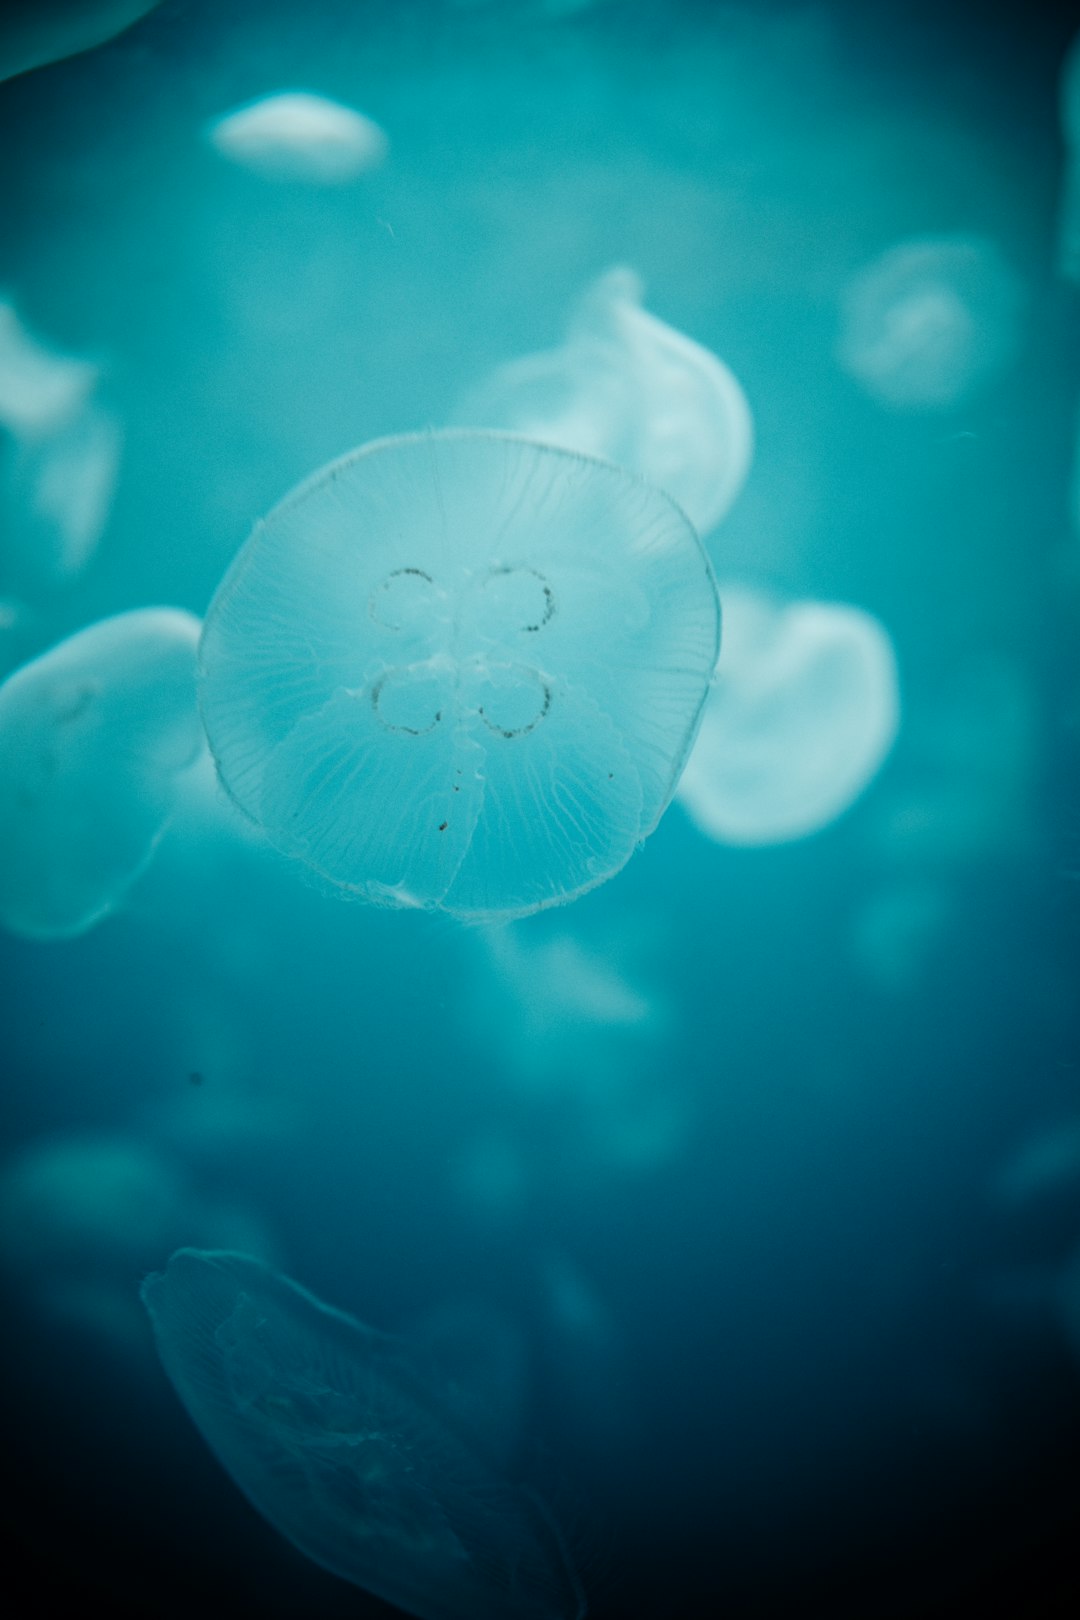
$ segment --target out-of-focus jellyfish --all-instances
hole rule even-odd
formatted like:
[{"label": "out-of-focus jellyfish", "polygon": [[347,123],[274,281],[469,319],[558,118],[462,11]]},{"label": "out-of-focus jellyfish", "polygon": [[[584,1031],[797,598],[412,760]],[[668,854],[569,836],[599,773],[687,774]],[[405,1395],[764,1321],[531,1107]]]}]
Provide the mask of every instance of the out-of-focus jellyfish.
[{"label": "out-of-focus jellyfish", "polygon": [[156,7],[160,0],[5,0],[0,15],[0,80],[90,50],[119,34]]},{"label": "out-of-focus jellyfish", "polygon": [[219,154],[267,179],[329,185],[346,183],[377,167],[385,160],[389,145],[385,132],[373,121],[353,109],[323,97],[304,92],[286,92],[263,97],[217,119],[209,128],[209,139]]},{"label": "out-of-focus jellyfish", "polygon": [[902,781],[883,798],[877,820],[877,842],[894,865],[937,871],[1000,855],[1023,855],[1031,848],[1033,835],[1032,791],[1038,756],[1038,722],[1031,690],[1022,671],[995,656],[981,655],[939,681],[932,703],[921,710],[911,705],[905,719],[907,747],[912,764]]},{"label": "out-of-focus jellyfish", "polygon": [[853,278],[842,299],[839,363],[880,404],[901,409],[945,410],[959,403],[1009,361],[1016,350],[1022,297],[1018,280],[992,242],[974,235],[910,240],[890,248]]},{"label": "out-of-focus jellyfish", "polygon": [[918,981],[934,942],[949,918],[951,906],[949,893],[938,878],[908,875],[889,881],[863,899],[853,921],[852,942],[855,960],[863,975],[879,989],[895,994],[908,993]]},{"label": "out-of-focus jellyfish", "polygon": [[998,1199],[1007,1206],[1021,1208],[1046,1199],[1054,1199],[1064,1194],[1074,1196],[1080,1209],[1080,1118],[1070,1117],[1036,1131],[1021,1142],[998,1174],[994,1189]]},{"label": "out-of-focus jellyfish", "polygon": [[123,1132],[85,1131],[31,1140],[0,1168],[0,1261],[23,1295],[46,1314],[76,1324],[121,1349],[145,1349],[147,1333],[136,1299],[137,1284],[161,1254],[184,1242],[243,1242],[267,1254],[271,1243],[256,1215],[237,1204],[223,1204],[198,1189],[169,1149]]},{"label": "out-of-focus jellyfish", "polygon": [[1060,112],[1065,151],[1063,186],[1059,217],[1058,262],[1060,275],[1075,283],[1080,283],[1080,33],[1074,37],[1062,65],[1060,84]]},{"label": "out-of-focus jellyfish", "polygon": [[642,308],[643,285],[634,271],[620,267],[601,274],[580,299],[562,347],[501,365],[461,402],[454,415],[459,422],[516,432],[539,441],[607,459],[632,470],[672,496],[703,535],[719,523],[743,486],[753,454],[753,426],[749,407],[737,379],[718,357]]},{"label": "out-of-focus jellyfish", "polygon": [[109,618],[81,631],[14,672],[0,687],[0,920],[15,933],[41,939],[73,936],[84,932],[114,909],[146,866],[170,814],[179,777],[200,758],[204,745],[195,702],[195,657],[200,622],[177,609],[142,609]]},{"label": "out-of-focus jellyfish", "polygon": [[108,413],[92,405],[74,416],[52,436],[23,442],[14,456],[9,473],[8,490],[21,560],[15,565],[20,576],[36,577],[48,582],[63,582],[79,574],[90,560],[103,533],[111,508],[119,467],[122,438],[118,422]]},{"label": "out-of-focus jellyfish", "polygon": [[16,439],[23,439],[47,433],[62,425],[87,400],[97,381],[97,368],[90,362],[63,355],[48,348],[29,332],[10,301],[0,299],[0,425]]},{"label": "out-of-focus jellyfish", "polygon": [[120,461],[121,433],[114,416],[91,398],[100,376],[96,365],[51,351],[28,331],[9,302],[0,302],[0,435],[3,466],[4,542],[0,565],[6,583],[48,585],[67,582],[81,571],[95,551],[109,516]]},{"label": "out-of-focus jellyfish", "polygon": [[182,1249],[142,1287],[161,1358],[176,1391],[218,1460],[260,1513],[308,1557],[335,1574],[424,1620],[553,1620],[584,1615],[584,1603],[558,1534],[531,1494],[502,1483],[457,1409],[417,1368],[405,1345],[318,1301],[293,1282],[243,1255]]},{"label": "out-of-focus jellyfish", "polygon": [[872,616],[850,606],[806,601],[782,606],[751,590],[724,589],[724,643],[700,732],[676,795],[699,829],[720,843],[761,846],[796,839],[825,828],[856,800],[881,766],[895,739],[899,721],[898,677],[890,638]]},{"label": "out-of-focus jellyfish", "polygon": [[254,528],[208,610],[200,651],[200,702],[222,783],[275,846],[344,891],[376,904],[434,908],[474,921],[528,913],[575,898],[615,874],[656,824],[668,803],[697,726],[718,644],[718,603],[708,559],[688,522],[664,495],[614,467],[499,434],[454,431],[378,441],[320,470]]}]

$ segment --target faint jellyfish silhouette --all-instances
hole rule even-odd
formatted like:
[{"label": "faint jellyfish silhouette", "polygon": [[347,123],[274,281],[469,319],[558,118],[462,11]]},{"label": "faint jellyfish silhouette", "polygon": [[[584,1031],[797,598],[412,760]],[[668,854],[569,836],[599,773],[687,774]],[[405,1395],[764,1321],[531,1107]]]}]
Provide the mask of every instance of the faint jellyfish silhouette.
[{"label": "faint jellyfish silhouette", "polygon": [[209,141],[223,157],[268,179],[330,185],[345,183],[382,164],[390,147],[384,131],[373,121],[353,109],[323,97],[304,92],[286,92],[263,97],[215,120],[208,129]]},{"label": "faint jellyfish silhouette", "polygon": [[553,351],[531,355],[498,368],[459,404],[455,420],[483,427],[507,429],[545,443],[606,459],[628,468],[666,492],[682,507],[701,534],[717,526],[742,488],[753,456],[753,428],[750,410],[737,379],[718,357],[643,309],[641,280],[632,270],[620,267],[605,272],[588,288],[578,304],[564,345]]},{"label": "faint jellyfish silhouette", "polygon": [[724,589],[724,646],[698,738],[679,785],[677,797],[699,829],[718,842],[738,845],[773,844],[803,837],[826,827],[856,800],[881,766],[895,739],[899,721],[898,681],[893,647],[883,627],[870,615],[848,606],[808,602],[781,606],[754,592]]},{"label": "faint jellyfish silhouette", "polygon": [[88,51],[121,33],[157,6],[160,0],[4,0],[0,25],[0,80]]},{"label": "faint jellyfish silhouette", "polygon": [[70,937],[84,932],[116,908],[149,861],[170,814],[178,780],[200,757],[205,747],[195,703],[195,660],[200,621],[178,610],[158,608],[123,613],[81,631],[12,673],[0,687],[0,918],[13,932],[40,939]]},{"label": "faint jellyfish silhouette", "polygon": [[182,1241],[243,1241],[266,1253],[270,1242],[254,1213],[236,1204],[222,1204],[198,1190],[179,1161],[168,1149],[124,1132],[88,1130],[40,1138],[25,1144],[0,1167],[0,1262],[22,1292],[39,1310],[89,1331],[112,1348],[146,1353],[146,1325],[136,1298],[137,1284],[159,1255]]},{"label": "faint jellyfish silhouette", "polygon": [[524,1332],[506,1313],[486,1301],[464,1298],[433,1307],[408,1325],[401,1336],[406,1348],[427,1362],[429,1382],[435,1382],[448,1409],[456,1410],[464,1426],[483,1440],[485,1452],[502,1470],[508,1466],[522,1440],[529,1379],[529,1356]]},{"label": "faint jellyfish silhouette", "polygon": [[122,437],[116,418],[92,399],[100,375],[96,365],[51,351],[24,327],[12,303],[0,301],[0,428],[9,440],[4,457],[5,542],[0,565],[6,580],[21,585],[53,585],[69,581],[83,569],[97,547],[109,515],[119,467]]},{"label": "faint jellyfish silhouette", "polygon": [[294,1283],[244,1255],[182,1249],[142,1287],[162,1361],[177,1393],[217,1459],[260,1513],[295,1546],[322,1567],[424,1620],[553,1620],[584,1615],[584,1601],[555,1527],[529,1492],[502,1483],[455,1405],[421,1374],[406,1346],[325,1305]]},{"label": "faint jellyfish silhouette", "polygon": [[1062,277],[1075,283],[1080,283],[1080,33],[1073,38],[1062,64],[1060,82],[1060,119],[1065,148],[1065,158],[1062,195],[1059,207],[1058,248],[1058,269]]},{"label": "faint jellyfish silhouette", "polygon": [[1063,1198],[1071,1200],[1080,1211],[1080,1117],[1073,1115],[1039,1127],[1021,1139],[1002,1167],[995,1181],[994,1192],[999,1202],[1016,1209]]},{"label": "faint jellyfish silhouette", "polygon": [[841,366],[880,404],[901,409],[944,410],[956,405],[1010,361],[1017,346],[1021,291],[1017,278],[992,242],[974,235],[910,240],[890,248],[854,277],[844,293],[838,356]]},{"label": "faint jellyfish silhouette", "polygon": [[616,468],[500,434],[452,432],[378,441],[321,470],[254,528],[208,610],[200,651],[200,703],[210,743],[224,786],[279,850],[304,862],[327,882],[375,904],[434,908],[474,921],[523,914],[573,899],[615,874],[656,824],[668,803],[697,726],[719,638],[718,607],[709,561],[688,522],[666,497]]},{"label": "faint jellyfish silhouette", "polygon": [[856,963],[864,977],[884,992],[899,995],[910,993],[922,976],[937,940],[950,919],[951,897],[939,878],[907,875],[886,882],[862,897],[853,920],[852,943]]}]

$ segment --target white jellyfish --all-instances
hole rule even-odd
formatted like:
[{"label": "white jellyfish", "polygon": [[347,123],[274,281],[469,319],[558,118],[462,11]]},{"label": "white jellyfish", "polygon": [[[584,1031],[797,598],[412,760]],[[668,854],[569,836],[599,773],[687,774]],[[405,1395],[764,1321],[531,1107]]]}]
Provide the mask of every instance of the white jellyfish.
[{"label": "white jellyfish", "polygon": [[82,53],[99,45],[119,34],[156,7],[160,0],[4,0],[0,22],[0,80]]},{"label": "white jellyfish", "polygon": [[510,431],[622,465],[664,490],[679,503],[701,534],[714,528],[732,505],[746,478],[752,456],[753,430],[749,407],[737,379],[718,357],[642,308],[642,280],[631,270],[619,267],[602,274],[581,297],[562,347],[500,366],[461,402],[454,416],[462,423]]},{"label": "white jellyfish", "polygon": [[67,937],[83,933],[116,907],[148,863],[169,816],[180,775],[198,761],[205,748],[195,701],[195,661],[199,622],[188,613],[162,608],[131,611],[92,625],[17,670],[0,687],[0,919],[10,930],[36,939]]},{"label": "white jellyfish", "polygon": [[213,121],[208,132],[211,143],[222,156],[268,179],[330,185],[348,182],[382,164],[390,147],[385,132],[369,118],[351,108],[317,95],[304,92],[286,92],[263,97]]},{"label": "white jellyfish", "polygon": [[753,591],[724,588],[724,643],[701,729],[676,795],[699,829],[718,842],[736,845],[773,844],[804,837],[829,825],[853,803],[873,778],[891,749],[899,724],[898,676],[890,638],[874,617],[850,606],[805,601],[782,606]]},{"label": "white jellyfish", "polygon": [[1062,195],[1060,206],[1058,236],[1058,265],[1061,276],[1075,283],[1080,283],[1080,33],[1073,38],[1062,66],[1060,85],[1060,116],[1065,148],[1065,158]]},{"label": "white jellyfish", "polygon": [[854,277],[844,293],[838,355],[841,366],[879,403],[896,409],[944,410],[956,405],[1010,361],[1017,347],[1021,292],[1017,278],[992,242],[974,235],[910,240],[890,248]]},{"label": "white jellyfish", "polygon": [[274,845],[344,891],[376,904],[436,908],[472,920],[524,914],[575,898],[616,873],[660,819],[695,733],[719,639],[718,605],[709,562],[686,518],[661,494],[613,467],[498,434],[451,432],[379,441],[332,464],[294,491],[253,531],[209,606],[200,651],[200,703],[223,784]]},{"label": "white jellyfish", "polygon": [[178,1396],[222,1466],[261,1514],[304,1555],[344,1579],[424,1620],[579,1620],[586,1607],[558,1533],[531,1493],[504,1484],[459,1404],[427,1375],[427,1358],[316,1299],[289,1279],[242,1255],[182,1249],[142,1287],[161,1359]]},{"label": "white jellyfish", "polygon": [[70,580],[84,568],[97,547],[109,515],[118,474],[122,435],[115,417],[93,398],[101,374],[94,364],[52,351],[28,331],[10,302],[0,301],[0,435],[3,466],[0,487],[3,495],[5,536],[0,571],[21,583],[52,585]]}]

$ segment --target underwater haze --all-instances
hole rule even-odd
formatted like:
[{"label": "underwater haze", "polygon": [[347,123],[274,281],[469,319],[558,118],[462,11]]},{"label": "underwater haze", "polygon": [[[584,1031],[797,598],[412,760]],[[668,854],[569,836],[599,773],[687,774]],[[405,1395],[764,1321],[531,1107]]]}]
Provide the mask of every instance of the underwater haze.
[{"label": "underwater haze", "polygon": [[447,1620],[957,1616],[1075,1616],[1080,1596],[1080,21],[1069,7],[851,0],[25,0],[0,9],[0,1212],[7,1558],[19,1612]]}]

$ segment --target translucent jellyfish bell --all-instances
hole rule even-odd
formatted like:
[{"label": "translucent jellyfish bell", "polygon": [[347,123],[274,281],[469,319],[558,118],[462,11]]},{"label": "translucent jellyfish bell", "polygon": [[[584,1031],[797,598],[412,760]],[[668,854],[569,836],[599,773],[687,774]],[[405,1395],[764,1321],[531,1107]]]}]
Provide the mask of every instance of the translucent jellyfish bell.
[{"label": "translucent jellyfish bell", "polygon": [[73,636],[13,673],[0,687],[0,919],[9,929],[29,937],[54,938],[80,934],[114,909],[147,864],[172,808],[178,776],[200,758],[204,745],[195,702],[195,661],[199,621],[173,609],[144,609],[106,619]]},{"label": "translucent jellyfish bell", "polygon": [[530,1494],[505,1485],[476,1446],[456,1404],[420,1373],[408,1347],[323,1304],[290,1280],[239,1254],[182,1249],[142,1287],[161,1359],[175,1390],[221,1464],[260,1513],[302,1552],[329,1571],[424,1620],[577,1620],[586,1608],[556,1530]]},{"label": "translucent jellyfish bell", "polygon": [[727,512],[745,481],[754,448],[750,409],[737,379],[718,357],[643,309],[641,278],[622,266],[604,273],[586,290],[571,322],[566,342],[555,351],[532,355],[500,367],[459,405],[455,418],[477,426],[507,429],[549,444],[610,460],[639,474],[677,500],[701,534],[710,531]]},{"label": "translucent jellyfish bell", "polygon": [[898,677],[891,642],[880,624],[867,613],[842,605],[800,601],[784,608],[751,591],[723,590],[725,637],[714,685],[696,743],[677,791],[680,801],[698,827],[715,841],[736,845],[771,844],[805,836],[827,826],[855,800],[876,773],[892,746],[899,723]]},{"label": "translucent jellyfish bell", "polygon": [[380,440],[328,466],[291,494],[252,532],[209,607],[200,650],[200,702],[210,743],[225,787],[282,852],[300,859],[329,882],[373,903],[434,908],[475,920],[529,913],[576,897],[616,873],[663,814],[694,736],[719,642],[718,602],[708,560],[691,526],[665,496],[614,467],[506,436],[472,431]]},{"label": "translucent jellyfish bell", "polygon": [[383,130],[369,118],[351,108],[308,92],[290,92],[267,96],[221,117],[209,127],[209,140],[224,157],[271,180],[332,184],[344,183],[380,165],[386,157],[389,142]]},{"label": "translucent jellyfish bell", "polygon": [[1003,366],[1016,351],[1021,295],[1018,280],[991,241],[976,236],[916,239],[893,246],[854,277],[844,295],[838,356],[842,366],[872,397],[889,407],[919,410],[949,409]]}]

